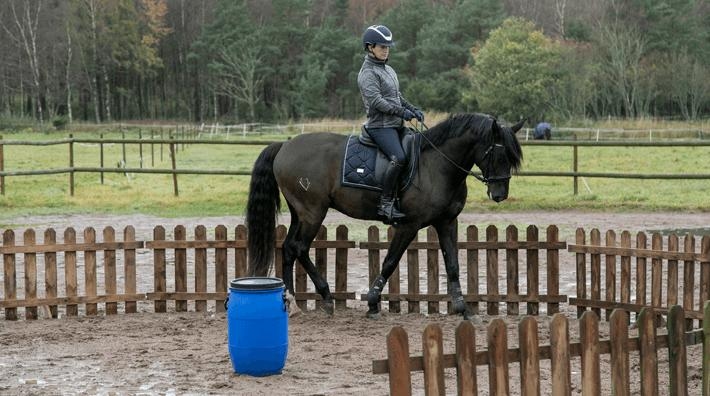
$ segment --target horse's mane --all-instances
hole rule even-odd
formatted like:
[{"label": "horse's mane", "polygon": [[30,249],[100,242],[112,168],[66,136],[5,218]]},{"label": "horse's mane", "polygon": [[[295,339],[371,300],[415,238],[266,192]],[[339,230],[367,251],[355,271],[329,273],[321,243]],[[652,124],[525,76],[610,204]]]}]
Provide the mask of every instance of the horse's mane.
[{"label": "horse's mane", "polygon": [[432,148],[432,144],[438,147],[448,140],[462,135],[471,131],[481,137],[483,143],[489,145],[493,143],[497,136],[500,136],[501,143],[506,149],[506,153],[514,171],[516,171],[520,168],[522,160],[522,151],[521,146],[510,127],[500,125],[495,117],[486,114],[474,113],[468,114],[458,114],[450,115],[447,119],[424,132],[428,139],[423,139],[421,150],[425,151]]}]

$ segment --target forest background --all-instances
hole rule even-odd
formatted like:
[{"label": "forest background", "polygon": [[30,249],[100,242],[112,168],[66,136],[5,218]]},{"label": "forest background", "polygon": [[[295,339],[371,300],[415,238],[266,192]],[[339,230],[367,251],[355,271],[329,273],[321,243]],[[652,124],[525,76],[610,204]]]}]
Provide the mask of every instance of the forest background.
[{"label": "forest background", "polygon": [[691,120],[703,117],[710,105],[710,3],[701,0],[211,0],[3,0],[0,5],[0,130],[27,122],[61,125],[71,121],[108,122],[134,119],[232,123],[332,118],[361,119],[363,109],[355,78],[364,57],[360,36],[367,25],[384,24],[391,28],[397,43],[390,60],[398,73],[404,97],[427,112],[485,111],[509,119],[587,120],[611,117],[630,118],[656,117]]}]

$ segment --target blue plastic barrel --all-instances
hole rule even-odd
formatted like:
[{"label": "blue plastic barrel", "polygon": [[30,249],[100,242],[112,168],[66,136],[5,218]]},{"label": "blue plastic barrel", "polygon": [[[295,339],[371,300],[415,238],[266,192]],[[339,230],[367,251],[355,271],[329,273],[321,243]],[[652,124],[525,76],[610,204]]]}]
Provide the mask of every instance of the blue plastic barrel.
[{"label": "blue plastic barrel", "polygon": [[260,277],[236,278],[231,281],[227,305],[227,317],[228,345],[233,368],[236,373],[257,376],[280,374],[285,364],[288,350],[288,317],[284,295],[284,283],[280,278]]}]

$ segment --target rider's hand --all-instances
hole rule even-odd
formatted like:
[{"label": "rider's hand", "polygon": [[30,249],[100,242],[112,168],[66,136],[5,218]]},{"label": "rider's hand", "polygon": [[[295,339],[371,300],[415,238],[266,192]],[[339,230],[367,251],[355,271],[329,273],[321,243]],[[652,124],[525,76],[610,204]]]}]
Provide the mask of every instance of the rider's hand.
[{"label": "rider's hand", "polygon": [[424,115],[422,111],[418,109],[415,109],[414,111],[415,117],[419,122],[423,123],[424,121]]},{"label": "rider's hand", "polygon": [[410,121],[414,118],[416,118],[416,114],[411,111],[407,109],[404,109],[404,111],[402,117],[405,121]]}]

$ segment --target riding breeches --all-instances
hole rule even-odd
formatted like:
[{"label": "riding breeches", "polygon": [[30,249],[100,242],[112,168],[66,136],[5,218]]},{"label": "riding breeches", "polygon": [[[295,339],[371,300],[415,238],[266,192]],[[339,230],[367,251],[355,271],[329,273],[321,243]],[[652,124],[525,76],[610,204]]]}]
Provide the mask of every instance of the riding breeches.
[{"label": "riding breeches", "polygon": [[368,132],[370,136],[390,160],[395,160],[397,163],[402,164],[406,161],[406,157],[400,141],[399,135],[396,129],[392,128],[368,128]]}]

